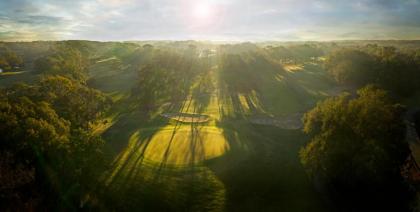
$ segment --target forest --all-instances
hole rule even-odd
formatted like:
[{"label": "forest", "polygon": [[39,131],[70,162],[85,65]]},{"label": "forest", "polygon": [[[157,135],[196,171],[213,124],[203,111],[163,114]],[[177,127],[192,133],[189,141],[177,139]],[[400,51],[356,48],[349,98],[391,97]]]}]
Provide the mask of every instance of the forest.
[{"label": "forest", "polygon": [[187,40],[183,41],[143,41],[109,42],[71,40],[61,41],[0,42],[0,211],[297,211],[420,211],[420,138],[420,42],[411,40],[295,42],[220,42]]}]

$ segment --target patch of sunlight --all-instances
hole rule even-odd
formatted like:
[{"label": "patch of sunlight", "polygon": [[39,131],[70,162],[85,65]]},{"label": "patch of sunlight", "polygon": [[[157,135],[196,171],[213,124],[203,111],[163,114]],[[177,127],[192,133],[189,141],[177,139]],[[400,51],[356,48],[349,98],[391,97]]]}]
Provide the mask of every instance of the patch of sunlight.
[{"label": "patch of sunlight", "polygon": [[284,80],[284,76],[280,74],[277,74],[275,77],[276,80],[280,82]]},{"label": "patch of sunlight", "polygon": [[161,111],[164,113],[175,113],[180,114],[178,113],[193,114],[201,114],[208,117],[210,121],[214,119],[219,119],[220,117],[219,105],[219,101],[218,97],[214,94],[209,94],[208,99],[202,100],[204,99],[198,99],[188,100],[182,103],[186,106],[180,111]]},{"label": "patch of sunlight", "polygon": [[235,111],[233,107],[233,103],[231,98],[226,97],[224,98],[219,98],[218,100],[219,104],[218,105],[218,113],[220,117],[227,116],[232,116],[235,112]]},{"label": "patch of sunlight", "polygon": [[25,73],[28,71],[13,71],[9,72],[2,72],[1,71],[0,76],[5,76],[16,75]]},{"label": "patch of sunlight", "polygon": [[248,111],[250,110],[250,106],[248,105],[247,98],[245,95],[240,94],[239,97],[239,99],[243,109],[245,110],[243,111]]},{"label": "patch of sunlight", "polygon": [[266,111],[264,111],[263,105],[260,98],[258,94],[254,89],[251,93],[250,98],[251,101],[254,106],[259,113],[266,113]]},{"label": "patch of sunlight", "polygon": [[229,149],[229,145],[223,135],[223,131],[214,127],[206,127],[191,129],[191,126],[184,126],[175,130],[165,129],[160,131],[153,136],[147,145],[146,149],[143,150],[145,158],[153,162],[180,166],[198,163],[208,159],[214,158],[222,155]]},{"label": "patch of sunlight", "polygon": [[253,113],[265,113],[260,100],[256,91],[253,91],[248,94],[240,94],[239,96],[239,100],[241,104],[243,111],[248,114]]},{"label": "patch of sunlight", "polygon": [[95,123],[90,126],[92,128],[93,132],[93,134],[98,135],[102,134],[104,132],[114,124],[117,118],[118,113],[114,113],[110,115],[101,119],[100,119]]},{"label": "patch of sunlight", "polygon": [[110,61],[118,59],[114,56],[109,58],[108,58],[96,61],[96,63],[101,63]]},{"label": "patch of sunlight", "polygon": [[208,105],[206,109],[205,110],[207,114],[211,114],[211,116],[215,119],[219,120],[221,115],[219,109],[219,100],[216,95],[212,95],[212,97],[211,97]]},{"label": "patch of sunlight", "polygon": [[302,71],[303,69],[303,65],[288,64],[284,64],[286,65],[283,65],[283,67],[286,71],[290,72],[294,73],[292,72]]},{"label": "patch of sunlight", "polygon": [[198,127],[192,128],[191,125],[182,125],[176,129],[170,125],[161,129],[148,137],[141,134],[150,134],[150,132],[142,131],[135,132],[130,138],[129,143],[125,150],[116,158],[112,171],[106,180],[108,184],[113,180],[118,173],[123,174],[131,170],[140,169],[139,161],[145,161],[148,165],[153,166],[162,165],[174,167],[184,167],[197,164],[206,160],[214,158],[222,155],[230,149],[229,145],[223,134],[223,130],[216,127]]},{"label": "patch of sunlight", "polygon": [[114,102],[120,101],[121,100],[127,96],[127,94],[123,92],[115,91],[113,93],[112,91],[109,95]]}]

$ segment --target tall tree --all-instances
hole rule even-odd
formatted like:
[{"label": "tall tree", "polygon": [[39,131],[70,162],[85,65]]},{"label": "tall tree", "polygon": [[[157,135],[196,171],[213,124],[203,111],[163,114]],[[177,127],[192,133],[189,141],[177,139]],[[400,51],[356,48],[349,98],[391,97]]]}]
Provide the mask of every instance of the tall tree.
[{"label": "tall tree", "polygon": [[324,179],[332,190],[348,201],[357,200],[354,205],[361,202],[373,205],[383,201],[392,201],[386,205],[391,205],[404,197],[400,192],[402,179],[400,169],[408,157],[409,153],[408,145],[404,140],[404,124],[402,118],[402,107],[392,102],[384,91],[372,86],[367,86],[358,91],[358,98],[351,99],[349,95],[344,95],[328,99],[320,103],[304,116],[304,132],[310,135],[312,139],[300,152],[301,161],[312,177]]}]

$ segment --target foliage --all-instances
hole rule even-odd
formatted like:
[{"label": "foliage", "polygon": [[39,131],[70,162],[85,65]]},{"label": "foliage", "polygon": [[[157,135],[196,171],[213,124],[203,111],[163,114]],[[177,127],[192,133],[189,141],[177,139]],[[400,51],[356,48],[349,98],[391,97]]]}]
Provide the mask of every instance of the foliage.
[{"label": "foliage", "polygon": [[14,96],[26,96],[38,101],[42,101],[46,102],[52,106],[60,117],[62,117],[70,122],[72,128],[79,128],[88,129],[89,125],[99,117],[111,104],[111,100],[99,91],[85,86],[79,82],[63,76],[45,76],[36,84],[31,86],[23,84],[17,84],[10,88],[6,89],[6,92]]},{"label": "foliage", "polygon": [[[400,168],[408,157],[409,151],[408,146],[404,139],[404,125],[402,119],[402,107],[392,102],[384,91],[373,86],[367,86],[358,91],[359,98],[351,99],[349,95],[343,95],[325,100],[304,116],[304,132],[311,135],[312,140],[301,150],[300,155],[302,163],[312,177],[324,179],[335,191],[347,198],[360,199],[367,197],[373,192],[383,191],[383,195],[395,193],[399,193],[392,189],[401,182]],[[367,195],[351,196],[359,192]]]},{"label": "foliage", "polygon": [[284,47],[286,46],[274,46],[276,47],[268,46],[266,49],[269,54],[274,58],[275,58],[284,62],[290,62],[292,61],[297,62],[301,62],[308,61],[314,58],[320,57],[324,55],[324,51],[321,48],[314,44],[303,44],[301,45],[295,45]]},{"label": "foliage", "polygon": [[327,58],[325,66],[336,81],[342,84],[346,84],[362,86],[371,83],[376,83],[385,89],[390,91],[392,94],[403,97],[411,95],[420,88],[417,80],[420,76],[420,61],[415,53],[397,51],[397,49],[393,47],[379,47],[376,45],[368,45],[364,48],[357,49],[353,48],[341,49],[330,54]]},{"label": "foliage", "polygon": [[86,69],[89,62],[85,56],[84,58],[80,51],[65,43],[61,43],[53,46],[50,50],[50,54],[39,58],[35,60],[34,65],[34,69],[36,73],[50,75],[48,74],[56,75],[58,74],[67,76],[80,81],[86,81]]},{"label": "foliage", "polygon": [[12,71],[16,71],[23,67],[23,61],[21,57],[17,55],[17,54],[6,47],[4,47],[0,46],[0,69],[6,72]]},{"label": "foliage", "polygon": [[343,49],[330,54],[326,61],[326,69],[329,71],[336,81],[342,84],[352,84],[361,85],[365,84],[374,80],[373,73],[377,67],[375,58],[367,53],[360,50],[348,49]]},{"label": "foliage", "polygon": [[[0,125],[0,134],[2,134],[0,155],[8,156],[0,159],[1,169],[15,174],[16,182],[11,182],[7,188],[11,196],[1,197],[0,202],[10,200],[10,204],[5,204],[6,209],[16,208],[13,204],[20,201],[27,202],[34,198],[38,199],[44,207],[57,207],[62,204],[77,205],[82,195],[94,187],[94,183],[99,175],[104,163],[102,152],[103,142],[101,138],[91,133],[89,124],[95,121],[107,107],[109,103],[103,94],[78,82],[62,76],[47,76],[35,85],[19,84],[1,91],[0,102],[0,121],[5,124]],[[20,192],[21,187],[28,187],[24,193]],[[18,204],[22,207],[26,204]]]},{"label": "foliage", "polygon": [[1,143],[2,149],[12,149],[18,153],[23,153],[22,157],[28,159],[34,159],[36,156],[34,151],[29,155],[26,151],[30,150],[33,148],[38,151],[51,151],[69,143],[68,138],[71,123],[59,117],[53,109],[45,102],[34,102],[26,97],[18,97],[16,98],[6,98],[1,101],[0,108],[0,119],[3,124],[0,127],[2,138]]},{"label": "foliage", "polygon": [[90,123],[96,120],[110,105],[110,99],[106,97],[99,91],[85,86],[77,81],[72,80],[68,78],[60,76],[48,76],[41,80],[37,89],[41,95],[40,98],[52,104],[58,114],[71,122],[73,127],[79,127],[87,129]]},{"label": "foliage", "polygon": [[170,51],[156,51],[154,54],[150,62],[138,69],[137,85],[132,90],[132,97],[137,101],[138,101],[142,108],[150,109],[162,102],[170,100],[175,100],[183,97],[188,93],[192,80],[203,66],[194,56],[181,56],[180,54]]}]

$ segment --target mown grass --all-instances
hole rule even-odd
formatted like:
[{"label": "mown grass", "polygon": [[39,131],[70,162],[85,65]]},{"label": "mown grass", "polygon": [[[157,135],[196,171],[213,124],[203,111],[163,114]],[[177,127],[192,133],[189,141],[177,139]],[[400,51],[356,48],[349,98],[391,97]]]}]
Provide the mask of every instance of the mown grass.
[{"label": "mown grass", "polygon": [[8,72],[0,73],[0,87],[7,87],[12,85],[18,82],[31,83],[37,80],[38,76],[37,75],[27,71],[22,71],[18,72]]},{"label": "mown grass", "polygon": [[[104,184],[98,189],[99,195],[96,205],[105,209],[159,211],[166,210],[203,211],[326,211],[328,207],[316,191],[300,164],[297,152],[308,139],[298,130],[283,130],[268,126],[256,126],[246,121],[246,116],[252,114],[257,110],[261,113],[274,114],[286,114],[304,110],[318,99],[324,98],[326,92],[332,85],[322,74],[322,70],[312,67],[294,72],[282,79],[267,79],[260,92],[245,96],[239,93],[237,98],[224,94],[218,81],[217,67],[213,69],[206,80],[211,80],[214,87],[205,91],[196,84],[192,86],[190,94],[185,100],[164,105],[153,116],[146,116],[142,111],[126,109],[131,107],[127,100],[129,90],[127,85],[134,83],[135,78],[118,76],[119,72],[98,75],[97,81],[99,89],[109,93],[116,101],[108,126],[102,129],[102,136],[106,140],[109,158],[114,158],[108,172],[104,173],[101,180]],[[211,120],[205,123],[182,123],[159,116],[159,112],[204,114],[210,116]],[[110,81],[103,80],[105,75],[117,77],[109,77]],[[101,62],[106,63],[113,60]]]}]

